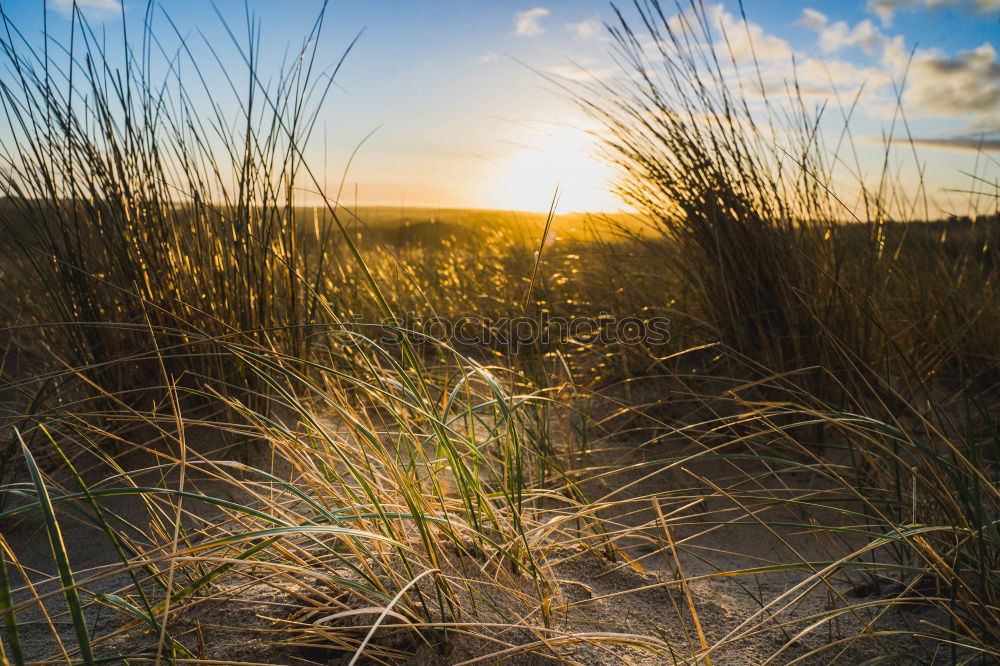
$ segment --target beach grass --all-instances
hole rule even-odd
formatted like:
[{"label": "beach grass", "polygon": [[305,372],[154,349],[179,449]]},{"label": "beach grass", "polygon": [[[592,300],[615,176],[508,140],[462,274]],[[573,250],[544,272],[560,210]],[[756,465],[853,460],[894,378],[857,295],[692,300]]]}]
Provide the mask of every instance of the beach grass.
[{"label": "beach grass", "polygon": [[[0,465],[0,663],[347,663],[557,661],[596,663],[991,663],[1000,657],[1000,372],[996,205],[973,220],[921,220],[918,194],[852,182],[851,198],[835,186],[844,156],[816,139],[820,118],[794,90],[779,100],[736,85],[727,36],[712,31],[698,2],[677,20],[653,0],[622,12],[610,30],[625,76],[572,91],[607,131],[606,148],[635,217],[533,217],[488,212],[391,213],[345,207],[329,192],[318,206],[302,206],[296,192],[323,190],[304,154],[339,63],[316,62],[325,9],[294,58],[276,72],[260,61],[256,38],[233,39],[247,71],[226,74],[229,96],[208,89],[206,66],[180,36],[171,54],[151,31],[111,55],[78,12],[61,58],[39,55],[3,14],[2,279],[4,291],[0,397],[4,455]],[[471,315],[482,322],[669,319],[670,338],[627,342],[576,336],[473,343],[424,325]]]}]

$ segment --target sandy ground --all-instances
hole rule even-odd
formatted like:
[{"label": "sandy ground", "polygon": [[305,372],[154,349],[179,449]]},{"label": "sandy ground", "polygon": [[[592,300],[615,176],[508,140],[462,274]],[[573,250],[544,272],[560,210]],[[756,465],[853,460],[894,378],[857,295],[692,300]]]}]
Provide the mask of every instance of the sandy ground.
[{"label": "sandy ground", "polygon": [[[623,532],[615,561],[581,548],[563,548],[554,537],[548,540],[550,575],[558,584],[552,595],[552,628],[570,634],[589,633],[595,641],[558,649],[563,661],[584,664],[640,664],[689,663],[700,642],[690,607],[692,603],[708,645],[723,644],[710,655],[712,664],[785,664],[803,656],[801,663],[855,664],[899,649],[900,645],[874,641],[850,643],[810,657],[810,651],[852,635],[872,615],[849,615],[798,638],[802,623],[775,629],[772,613],[785,620],[805,618],[839,605],[838,594],[855,603],[868,594],[874,601],[882,591],[859,588],[860,579],[833,578],[828,586],[801,597],[794,589],[808,576],[804,571],[783,571],[759,576],[699,578],[718,572],[804,559],[824,560],[851,545],[824,543],[790,528],[779,532],[756,525],[712,526],[711,522],[731,520],[733,504],[717,498],[685,509],[701,514],[701,527],[678,530],[670,536],[683,549],[678,560],[685,576],[697,579],[688,586],[690,602],[683,588],[673,583],[677,568],[650,495],[684,482],[678,471],[649,475],[650,467],[629,468],[639,462],[659,460],[673,453],[667,445],[640,448],[630,441],[610,441],[588,460],[590,465],[627,470],[585,485],[591,498],[611,495],[618,502],[602,514],[612,528]],[[293,586],[256,584],[233,577],[212,587],[209,595],[241,598],[241,603],[206,601],[178,621],[182,631],[192,632],[201,653],[222,663],[323,664],[347,663],[349,656],[341,652],[289,647],[280,643],[296,614],[288,608],[303,604]],[[28,659],[66,662],[60,639],[71,652],[76,642],[54,574],[51,552],[43,527],[36,519],[22,518],[3,526],[4,533],[39,594],[49,594],[44,611],[36,606],[18,613]],[[64,538],[85,597],[127,588],[131,581],[124,573],[87,582],[118,562],[116,552],[99,531],[81,519],[62,518]],[[412,653],[411,664],[455,663],[501,649],[485,641],[458,638],[447,656],[430,647],[400,635],[400,649]],[[114,636],[122,615],[94,604],[86,610],[93,637],[105,637],[100,654],[132,648]],[[600,636],[609,632],[644,635],[669,642],[677,658],[653,655],[639,648],[600,642]],[[103,504],[142,529],[150,527],[148,512],[135,498],[110,498]],[[555,663],[554,653],[543,647],[527,655],[507,655],[511,663]],[[716,463],[688,466],[707,478],[723,479],[733,471]],[[902,627],[919,622],[919,618],[894,609],[891,624]],[[229,492],[193,475],[186,483],[216,493]],[[45,612],[60,630],[54,637]],[[521,641],[530,642],[538,638],[523,634]],[[29,596],[22,590],[15,603]],[[790,523],[803,517],[788,514]],[[811,483],[803,477],[792,482]]]}]

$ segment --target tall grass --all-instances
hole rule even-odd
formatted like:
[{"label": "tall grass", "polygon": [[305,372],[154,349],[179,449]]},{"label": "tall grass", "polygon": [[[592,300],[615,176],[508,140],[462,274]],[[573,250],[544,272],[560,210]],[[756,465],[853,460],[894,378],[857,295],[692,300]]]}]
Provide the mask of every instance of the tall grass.
[{"label": "tall grass", "polygon": [[[874,189],[852,167],[852,116],[858,101],[840,110],[844,124],[835,147],[826,145],[831,112],[824,103],[811,107],[795,80],[785,82],[787,95],[773,93],[758,61],[749,27],[735,26],[731,35],[700,2],[678,3],[676,14],[656,0],[635,4],[635,12],[609,27],[622,76],[612,81],[589,83],[579,102],[606,128],[606,155],[620,167],[619,194],[644,213],[669,242],[664,267],[672,272],[686,311],[700,314],[717,340],[778,370],[815,364],[845,372],[853,365],[877,368],[881,373],[933,375],[943,358],[962,363],[961,371],[971,377],[997,356],[996,344],[973,342],[962,352],[955,347],[955,336],[971,333],[975,340],[1000,325],[995,307],[976,308],[974,302],[995,301],[996,281],[991,254],[998,232],[988,215],[970,229],[955,229],[948,243],[961,248],[956,256],[939,247],[920,247],[930,235],[891,223],[927,211],[926,189],[903,193],[886,184],[899,181],[889,170],[888,152],[907,142],[907,136],[887,142],[883,171]],[[938,276],[947,275],[946,291],[933,288]],[[900,367],[902,353],[916,367]]]},{"label": "tall grass", "polygon": [[[526,423],[548,398],[507,368],[487,369],[446,349],[443,362],[427,367],[404,337],[391,349],[380,342],[394,309],[331,199],[307,243],[294,207],[298,178],[319,185],[301,156],[339,63],[321,73],[315,60],[325,9],[289,65],[267,84],[258,71],[260,25],[248,20],[245,82],[223,71],[234,97],[223,102],[183,39],[175,54],[163,53],[148,16],[138,53],[126,38],[119,67],[75,8],[69,43],[35,51],[4,14],[7,77],[0,91],[9,126],[4,143],[4,220],[7,244],[18,251],[4,268],[6,284],[19,296],[8,314],[14,345],[46,351],[32,357],[42,375],[7,377],[14,408],[8,414],[33,484],[28,490],[15,477],[3,486],[5,524],[42,512],[60,579],[40,581],[25,569],[16,546],[4,542],[3,613],[12,657],[20,664],[24,613],[38,613],[65,660],[93,664],[99,654],[159,662],[206,657],[177,628],[194,606],[216,598],[220,581],[247,578],[283,588],[305,604],[288,629],[301,643],[391,659],[402,631],[406,648],[467,633],[507,648],[522,631],[548,630],[551,574],[542,568],[530,513],[546,494],[532,479],[562,473],[541,435],[526,440]],[[71,550],[59,535],[66,516],[79,512],[113,548],[118,564],[89,572],[73,571]],[[264,443],[270,471],[227,459],[224,445],[235,441]],[[77,637],[75,649],[65,645],[59,611],[48,606],[50,583],[65,596]],[[124,624],[108,636],[92,628],[95,607],[119,612]],[[123,496],[147,509],[145,518],[107,503]],[[344,325],[351,310],[379,316],[367,324]],[[127,573],[125,587],[108,589],[104,580]],[[48,48],[65,53],[62,66],[48,58]],[[201,431],[208,444],[191,445],[192,431]],[[352,290],[338,290],[337,277],[350,277]],[[43,469],[33,451],[53,459]]]},{"label": "tall grass", "polygon": [[[884,172],[876,192],[857,181],[858,194],[837,187],[837,169],[845,159],[822,143],[822,109],[810,112],[794,80],[785,99],[768,96],[750,36],[729,34],[698,1],[671,13],[654,0],[635,4],[635,14],[609,27],[624,75],[618,83],[594,83],[582,103],[608,130],[607,151],[623,173],[619,192],[648,215],[669,242],[665,258],[689,310],[700,314],[710,326],[710,335],[757,366],[749,377],[764,377],[755,388],[774,388],[769,372],[789,372],[776,394],[762,393],[749,406],[779,448],[791,444],[794,459],[808,461],[864,516],[873,539],[884,539],[886,547],[864,546],[877,562],[889,552],[912,593],[930,579],[937,594],[914,593],[948,614],[946,635],[984,647],[995,645],[998,536],[996,399],[1000,322],[992,248],[997,232],[996,219],[926,228],[892,223],[894,215],[912,215],[911,196],[884,188],[894,175]],[[751,42],[750,62],[738,60],[732,40]],[[843,202],[861,201],[856,211]]]},{"label": "tall grass", "polygon": [[[119,56],[113,56],[76,9],[67,45],[45,36],[43,49],[36,49],[4,15],[3,57],[7,75],[0,93],[6,120],[3,160],[4,225],[19,256],[9,278],[25,280],[12,307],[26,320],[60,323],[56,333],[43,338],[53,354],[72,364],[123,373],[114,383],[125,387],[133,374],[156,368],[142,352],[154,330],[174,375],[189,371],[240,384],[251,380],[200,343],[216,337],[304,356],[307,334],[302,327],[317,316],[332,317],[314,280],[325,271],[331,226],[325,224],[310,241],[319,248],[316,266],[303,251],[302,226],[296,222],[294,208],[298,188],[313,187],[300,152],[309,140],[339,63],[320,71],[315,50],[322,36],[325,8],[293,57],[274,75],[260,77],[260,24],[248,18],[246,43],[232,41],[247,70],[238,76],[219,63],[215,72],[200,63],[220,55],[207,43],[197,49],[177,37],[174,53],[151,30],[154,21],[173,27],[151,7],[138,45],[125,32]],[[29,295],[46,293],[43,303]]]}]

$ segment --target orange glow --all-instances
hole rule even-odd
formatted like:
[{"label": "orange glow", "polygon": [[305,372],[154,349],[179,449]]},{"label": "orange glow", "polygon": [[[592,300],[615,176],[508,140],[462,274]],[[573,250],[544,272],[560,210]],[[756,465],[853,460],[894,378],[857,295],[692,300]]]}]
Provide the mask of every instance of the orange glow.
[{"label": "orange glow", "polygon": [[615,171],[595,155],[595,139],[582,130],[568,127],[557,127],[541,137],[534,135],[522,141],[524,145],[498,161],[486,181],[480,185],[476,198],[482,208],[539,212],[548,212],[556,187],[560,188],[560,200],[557,212],[592,212],[621,210],[623,204],[608,190]]}]

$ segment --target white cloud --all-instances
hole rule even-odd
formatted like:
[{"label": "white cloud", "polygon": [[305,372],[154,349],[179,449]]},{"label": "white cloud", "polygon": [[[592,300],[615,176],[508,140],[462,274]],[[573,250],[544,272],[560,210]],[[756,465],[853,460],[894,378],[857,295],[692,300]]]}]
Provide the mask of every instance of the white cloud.
[{"label": "white cloud", "polygon": [[494,63],[498,61],[498,54],[491,52],[480,55],[476,58],[478,62],[487,64]]},{"label": "white cloud", "polygon": [[584,40],[605,40],[604,26],[601,20],[596,17],[592,17],[576,23],[571,23],[566,25],[566,30],[573,33],[577,39]]},{"label": "white cloud", "polygon": [[610,78],[615,74],[615,70],[606,67],[594,68],[585,66],[581,64],[574,65],[560,65],[548,68],[547,72],[558,78],[578,82],[582,82],[598,80]]},{"label": "white cloud", "polygon": [[[83,14],[89,18],[106,18],[111,15],[121,11],[121,3],[117,0],[76,0],[76,4],[78,8]],[[67,17],[71,17],[73,6],[73,0],[49,0],[48,5],[49,8]]]},{"label": "white cloud", "polygon": [[825,14],[810,8],[806,8],[798,23],[816,31],[819,36],[821,49],[826,52],[834,52],[847,47],[857,46],[863,49],[867,54],[872,55],[885,46],[888,40],[870,20],[866,19],[859,22],[852,30],[844,20],[831,23]]},{"label": "white cloud", "polygon": [[[903,98],[904,108],[911,117],[967,118],[975,126],[982,125],[983,119],[1000,116],[1000,65],[995,48],[989,43],[950,55],[938,50],[926,49],[908,50],[902,35],[886,36],[866,18],[852,28],[842,21],[832,22],[822,13],[812,9],[805,9],[799,23],[817,31],[821,49],[827,53],[849,48],[860,48],[870,56],[878,56],[879,69],[844,67],[844,63],[829,63],[834,81],[859,83],[858,76],[863,74],[872,93],[880,93],[886,108],[894,107],[891,82],[906,82]],[[915,0],[908,5],[933,5],[953,4],[953,0]],[[885,6],[902,7],[908,0],[875,0]],[[875,104],[869,104],[869,111],[878,114],[878,109]],[[1000,0],[979,0],[988,1],[1000,6]],[[809,68],[802,67],[800,73]]]},{"label": "white cloud", "polygon": [[[737,64],[751,62],[755,57],[758,61],[769,62],[792,59],[792,48],[787,41],[776,36],[766,33],[760,25],[736,18],[720,4],[705,6],[705,20],[711,32],[715,48],[721,58],[725,60],[731,57]],[[701,21],[696,10],[688,9],[667,19],[667,23],[673,31],[679,35],[689,35],[696,39],[700,39]],[[672,50],[672,46],[668,44],[660,44],[668,50]]]},{"label": "white cloud", "polygon": [[989,138],[982,136],[954,136],[956,137],[934,138],[917,138],[911,139],[912,143],[933,148],[939,148],[955,150],[965,150],[978,153],[984,151],[1000,151],[1000,139]]},{"label": "white cloud", "polygon": [[921,0],[869,0],[867,4],[867,11],[877,15],[884,26],[890,26],[895,14],[899,9],[908,8],[922,4]]},{"label": "white cloud", "polygon": [[800,24],[818,31],[823,30],[828,23],[828,19],[826,15],[818,11],[811,8],[805,8],[802,16],[799,20]]},{"label": "white cloud", "polygon": [[[737,19],[719,4],[708,8],[709,25],[719,34],[717,40],[723,53],[731,53],[731,57],[738,63],[750,62],[755,59],[765,62],[786,61],[790,63],[793,53],[792,49],[787,41],[771,34],[767,34],[759,24]],[[689,19],[687,25],[698,25]]]},{"label": "white cloud", "polygon": [[[805,9],[798,23],[816,32],[822,57],[794,50],[788,42],[754,23],[749,23],[718,5],[706,5],[706,19],[718,54],[723,58],[724,76],[739,82],[750,96],[767,95],[771,103],[779,103],[794,81],[797,92],[818,102],[839,99],[841,104],[850,104],[859,93],[857,112],[873,120],[891,118],[897,114],[897,86],[904,84],[902,103],[908,117],[959,120],[951,130],[955,136],[1000,130],[1000,70],[1000,57],[989,42],[974,49],[952,53],[928,49],[912,49],[903,35],[889,33],[870,18],[853,24],[834,20],[814,9]],[[697,39],[700,28],[687,11],[667,19],[676,34]],[[643,44],[650,58],[671,57],[672,44]],[[912,0],[917,5],[929,7],[960,0]],[[984,8],[988,2],[1000,6],[1000,0],[977,0]],[[731,55],[734,67],[725,62]],[[903,0],[896,0],[895,6],[902,6]],[[755,56],[760,68],[752,65]],[[970,7],[973,0],[963,0]]]},{"label": "white cloud", "polygon": [[542,7],[535,7],[535,8],[516,13],[515,18],[515,34],[519,36],[535,36],[543,34],[546,29],[541,25],[540,20],[551,13],[549,9]]},{"label": "white cloud", "polygon": [[822,91],[828,96],[835,89],[841,92],[855,92],[862,86],[866,86],[873,94],[883,87],[891,85],[892,81],[891,77],[883,71],[876,68],[859,66],[843,60],[821,60],[810,58],[801,62],[796,71],[800,84]]},{"label": "white cloud", "polygon": [[974,49],[962,51],[953,56],[927,51],[920,51],[915,55],[907,80],[907,88],[904,98],[907,108],[930,111],[939,116],[954,117],[969,114],[994,118],[1000,115],[1000,66],[995,48],[990,43],[985,43]]},{"label": "white cloud", "polygon": [[896,11],[926,8],[931,9],[948,6],[962,7],[980,14],[987,14],[1000,11],[1000,0],[868,0],[867,11],[874,13],[878,16],[884,26],[890,26]]}]

